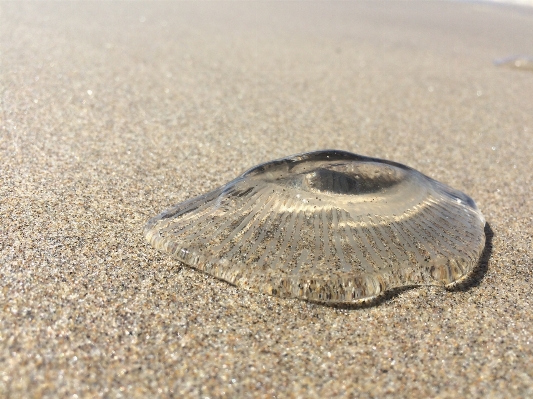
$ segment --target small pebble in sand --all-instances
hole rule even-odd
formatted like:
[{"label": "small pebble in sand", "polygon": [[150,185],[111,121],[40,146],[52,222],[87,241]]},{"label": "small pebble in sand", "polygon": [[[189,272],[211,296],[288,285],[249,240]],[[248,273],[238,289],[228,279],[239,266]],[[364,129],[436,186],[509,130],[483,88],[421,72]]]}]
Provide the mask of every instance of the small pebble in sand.
[{"label": "small pebble in sand", "polygon": [[531,56],[517,55],[519,56],[512,56],[497,60],[493,61],[495,65],[514,69],[521,70],[533,71],[533,57]]}]

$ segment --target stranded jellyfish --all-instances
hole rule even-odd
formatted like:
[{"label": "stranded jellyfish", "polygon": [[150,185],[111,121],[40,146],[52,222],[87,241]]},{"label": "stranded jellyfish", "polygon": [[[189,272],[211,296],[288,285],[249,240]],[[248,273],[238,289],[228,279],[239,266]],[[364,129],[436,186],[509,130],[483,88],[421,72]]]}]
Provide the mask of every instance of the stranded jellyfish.
[{"label": "stranded jellyfish", "polygon": [[409,167],[394,162],[333,150],[300,154],[258,165],[216,190],[181,203],[151,219],[144,229],[145,238],[156,248],[168,252],[186,264],[242,288],[283,297],[294,297],[316,302],[335,303],[355,303],[371,299],[390,289],[415,285],[438,285],[451,286],[469,277],[478,262],[485,244],[484,217],[469,196],[432,179]]}]

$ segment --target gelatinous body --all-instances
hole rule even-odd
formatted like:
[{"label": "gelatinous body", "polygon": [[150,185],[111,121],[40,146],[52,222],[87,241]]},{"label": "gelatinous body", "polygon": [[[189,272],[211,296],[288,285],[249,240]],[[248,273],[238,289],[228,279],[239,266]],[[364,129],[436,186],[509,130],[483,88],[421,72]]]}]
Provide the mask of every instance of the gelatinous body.
[{"label": "gelatinous body", "polygon": [[484,247],[484,218],[471,198],[406,166],[393,162],[356,155],[347,152],[330,150],[300,154],[256,166],[222,187],[177,205],[150,220],[144,230],[145,237],[155,247],[170,253],[187,264],[240,287],[283,297],[295,297],[318,302],[353,303],[374,297],[391,288],[414,285],[449,285],[467,278],[477,263]]}]

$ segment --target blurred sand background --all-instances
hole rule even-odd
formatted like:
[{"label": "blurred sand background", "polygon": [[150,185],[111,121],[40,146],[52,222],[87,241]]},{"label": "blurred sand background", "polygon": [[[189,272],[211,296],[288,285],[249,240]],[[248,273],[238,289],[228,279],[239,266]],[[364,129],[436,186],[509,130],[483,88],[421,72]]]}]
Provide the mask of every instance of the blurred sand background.
[{"label": "blurred sand background", "polygon": [[[494,66],[493,60],[520,54],[533,56],[533,9],[499,4],[406,2],[94,2],[1,2],[0,7],[0,396],[9,398],[158,397],[166,398],[461,397],[533,397],[533,301],[532,297],[533,71]],[[188,268],[146,244],[141,233],[147,219],[174,204],[218,187],[255,164],[295,153],[330,147],[404,163],[475,198],[494,235],[476,280],[469,288],[453,292],[434,287],[420,287],[397,293],[375,307],[339,309],[247,292]]]}]

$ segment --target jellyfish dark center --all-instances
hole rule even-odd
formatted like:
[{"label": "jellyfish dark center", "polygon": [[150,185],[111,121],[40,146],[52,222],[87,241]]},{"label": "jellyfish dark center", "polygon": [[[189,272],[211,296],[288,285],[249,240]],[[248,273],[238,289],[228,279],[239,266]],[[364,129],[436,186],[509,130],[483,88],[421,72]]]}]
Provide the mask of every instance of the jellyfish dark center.
[{"label": "jellyfish dark center", "polygon": [[[264,164],[250,170],[243,175],[242,184],[237,191],[241,191],[260,186],[265,183],[272,184],[279,187],[281,194],[286,193],[290,198],[293,194],[298,198],[303,194],[302,201],[325,201],[334,201],[330,204],[335,206],[335,200],[357,202],[360,210],[363,202],[369,202],[368,212],[372,211],[372,206],[378,201],[388,204],[401,204],[406,206],[425,194],[425,189],[417,183],[416,171],[411,170],[402,165],[335,151],[324,151]],[[304,196],[306,192],[312,196]]]},{"label": "jellyfish dark center", "polygon": [[397,184],[399,181],[395,176],[376,172],[372,173],[366,173],[362,171],[348,173],[324,168],[318,168],[312,172],[305,174],[302,180],[301,188],[313,191],[336,194],[353,195],[373,193],[380,192]]},{"label": "jellyfish dark center", "polygon": [[361,183],[351,176],[346,174],[321,168],[304,176],[304,181],[307,183],[308,187],[316,190],[320,192],[329,192],[339,194],[355,194],[361,190]]},{"label": "jellyfish dark center", "polygon": [[365,164],[362,168],[335,168],[322,167],[314,168],[306,173],[296,173],[276,179],[276,183],[283,186],[318,194],[348,195],[351,196],[378,193],[382,193],[403,181],[403,174],[388,166],[377,168],[369,167]]}]

